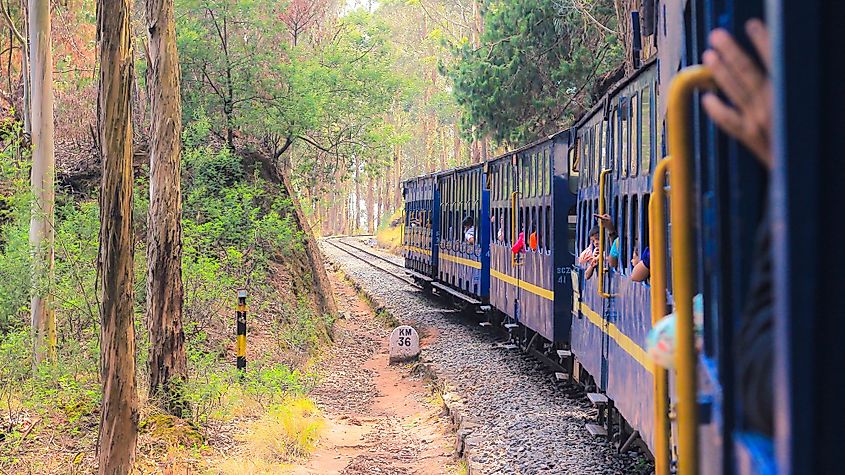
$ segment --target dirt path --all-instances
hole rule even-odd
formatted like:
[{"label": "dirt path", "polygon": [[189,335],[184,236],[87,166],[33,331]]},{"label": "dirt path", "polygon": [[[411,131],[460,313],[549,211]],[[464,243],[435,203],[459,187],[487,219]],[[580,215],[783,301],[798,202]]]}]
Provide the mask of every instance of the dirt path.
[{"label": "dirt path", "polygon": [[345,318],[335,323],[335,343],[330,353],[321,365],[321,381],[312,393],[327,418],[323,436],[316,450],[308,461],[292,469],[296,475],[314,474],[327,475],[389,474],[393,475],[412,474],[428,475],[457,473],[451,429],[440,405],[435,402],[429,390],[420,379],[412,376],[408,368],[388,365],[387,340],[389,332],[352,288],[335,275],[330,275],[339,307]]}]

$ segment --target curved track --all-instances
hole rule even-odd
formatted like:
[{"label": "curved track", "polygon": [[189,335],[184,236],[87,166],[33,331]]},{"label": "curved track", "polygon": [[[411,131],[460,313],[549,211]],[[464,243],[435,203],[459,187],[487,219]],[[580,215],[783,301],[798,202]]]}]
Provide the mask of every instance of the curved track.
[{"label": "curved track", "polygon": [[[340,236],[322,239],[324,242],[365,263],[370,266],[386,273],[394,278],[417,287],[416,283],[412,278],[408,276],[403,265],[399,264],[373,252],[349,242],[355,237],[351,236]],[[390,268],[385,267],[382,263],[389,264]]]}]

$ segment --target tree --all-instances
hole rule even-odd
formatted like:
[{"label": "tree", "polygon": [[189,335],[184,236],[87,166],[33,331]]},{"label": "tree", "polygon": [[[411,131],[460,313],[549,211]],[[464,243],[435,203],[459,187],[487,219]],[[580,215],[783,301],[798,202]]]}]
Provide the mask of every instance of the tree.
[{"label": "tree", "polygon": [[616,15],[613,0],[598,0],[591,11],[592,21],[587,21],[580,10],[561,10],[555,0],[527,0],[499,2],[495,6],[482,11],[484,26],[478,48],[465,40],[456,53],[460,58],[447,70],[453,82],[455,98],[463,111],[462,123],[464,132],[471,131],[476,138],[491,135],[500,143],[514,144],[529,141],[554,132],[565,126],[581,111],[590,106],[592,87],[601,75],[615,68],[622,60],[622,48],[616,36]]},{"label": "tree", "polygon": [[182,262],[182,237],[181,220],[182,208],[180,166],[181,140],[181,113],[180,76],[176,40],[173,0],[147,0],[146,7],[149,54],[148,85],[151,109],[150,160],[150,200],[147,233],[147,260],[148,266],[146,319],[149,331],[150,343],[149,365],[150,383],[149,391],[151,399],[160,400],[164,409],[177,416],[182,416],[183,404],[178,385],[188,376],[182,322],[183,305]]},{"label": "tree", "polygon": [[291,0],[286,7],[284,12],[279,15],[279,19],[286,25],[290,33],[293,46],[297,46],[300,38],[303,33],[311,27],[315,25],[325,13],[328,6],[326,0]]},{"label": "tree", "polygon": [[38,364],[48,359],[55,360],[56,342],[56,322],[50,296],[54,271],[54,212],[55,196],[54,183],[55,177],[54,132],[52,71],[50,0],[29,0],[29,16],[31,77],[30,82],[32,87],[31,108],[33,155],[33,163],[31,175],[31,186],[34,199],[30,225],[30,243],[33,249],[33,286],[31,300],[31,316],[33,335],[33,349],[34,363]]},{"label": "tree", "polygon": [[127,474],[133,469],[139,416],[136,387],[135,338],[133,322],[134,296],[132,207],[133,191],[131,99],[131,84],[133,73],[129,0],[97,0],[97,30],[100,70],[97,108],[100,158],[103,166],[100,196],[100,249],[98,263],[102,296],[100,306],[101,330],[101,374],[103,389],[98,447],[99,474]]}]

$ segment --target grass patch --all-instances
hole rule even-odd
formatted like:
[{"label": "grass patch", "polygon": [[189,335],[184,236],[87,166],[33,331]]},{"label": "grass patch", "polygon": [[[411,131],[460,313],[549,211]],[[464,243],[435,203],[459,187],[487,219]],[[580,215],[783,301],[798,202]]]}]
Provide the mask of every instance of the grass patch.
[{"label": "grass patch", "polygon": [[251,424],[248,432],[241,437],[253,459],[273,463],[298,460],[308,456],[315,448],[321,432],[325,424],[314,402],[304,396],[293,396],[288,398],[281,403],[270,408],[268,412],[257,421]]},{"label": "grass patch", "polygon": [[463,460],[459,460],[453,469],[450,473],[453,475],[468,475],[469,471],[468,465],[466,460],[461,459]]},{"label": "grass patch", "polygon": [[393,253],[398,253],[402,247],[402,211],[400,210],[391,215],[382,227],[376,232],[376,239],[380,247],[381,247]]},{"label": "grass patch", "polygon": [[376,319],[386,327],[391,329],[396,327],[402,324],[394,315],[389,312],[385,310],[379,310],[376,314]]}]

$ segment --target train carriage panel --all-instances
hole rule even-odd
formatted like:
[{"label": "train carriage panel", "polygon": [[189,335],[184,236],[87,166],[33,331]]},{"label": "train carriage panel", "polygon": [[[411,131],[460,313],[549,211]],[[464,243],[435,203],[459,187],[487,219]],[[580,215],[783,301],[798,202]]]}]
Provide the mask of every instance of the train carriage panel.
[{"label": "train carriage panel", "polygon": [[[440,191],[440,237],[438,241],[437,274],[436,279],[447,286],[481,302],[487,302],[489,298],[489,253],[485,251],[489,246],[489,193],[486,187],[483,165],[476,165],[442,173],[437,176],[437,186]],[[466,231],[463,224],[467,219],[471,219],[474,243],[468,242]]]}]

